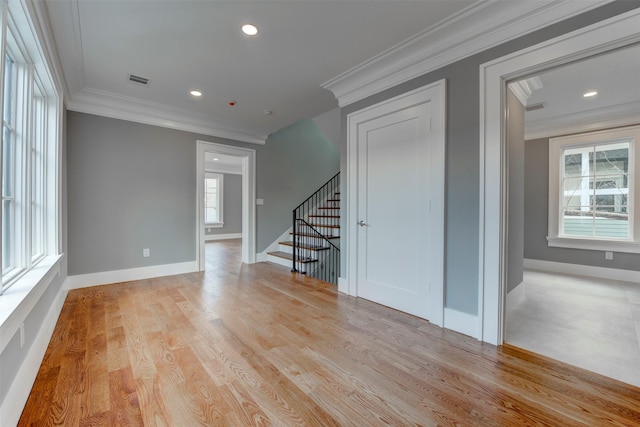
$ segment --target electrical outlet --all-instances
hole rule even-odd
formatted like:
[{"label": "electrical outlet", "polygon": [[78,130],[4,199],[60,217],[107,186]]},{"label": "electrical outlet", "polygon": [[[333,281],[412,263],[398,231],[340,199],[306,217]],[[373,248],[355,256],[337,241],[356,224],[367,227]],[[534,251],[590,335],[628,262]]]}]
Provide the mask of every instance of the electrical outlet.
[{"label": "electrical outlet", "polygon": [[605,259],[608,260],[612,260],[613,258],[613,252],[609,251],[606,251],[605,254]]},{"label": "electrical outlet", "polygon": [[143,257],[149,257],[150,255],[150,249],[148,248],[144,248],[143,251]]},{"label": "electrical outlet", "polygon": [[19,329],[20,333],[20,348],[23,348],[25,343],[25,337],[24,324],[25,323],[21,324]]}]

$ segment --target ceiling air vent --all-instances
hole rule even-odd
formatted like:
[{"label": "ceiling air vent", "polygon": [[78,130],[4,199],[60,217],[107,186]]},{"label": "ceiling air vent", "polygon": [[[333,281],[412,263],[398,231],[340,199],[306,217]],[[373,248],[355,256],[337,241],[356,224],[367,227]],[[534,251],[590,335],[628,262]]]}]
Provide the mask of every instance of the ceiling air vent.
[{"label": "ceiling air vent", "polygon": [[546,103],[544,102],[540,102],[542,103],[539,103],[528,105],[525,107],[525,111],[533,111],[545,108],[546,107]]},{"label": "ceiling air vent", "polygon": [[150,81],[148,78],[146,78],[131,74],[129,74],[128,79],[131,82],[140,85],[144,86],[148,86],[148,85]]}]

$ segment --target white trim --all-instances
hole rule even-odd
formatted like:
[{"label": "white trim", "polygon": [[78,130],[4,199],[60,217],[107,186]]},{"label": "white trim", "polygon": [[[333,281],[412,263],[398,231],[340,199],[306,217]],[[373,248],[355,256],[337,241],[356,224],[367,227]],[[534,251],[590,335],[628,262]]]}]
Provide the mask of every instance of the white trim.
[{"label": "white trim", "polygon": [[505,93],[505,81],[523,77],[546,69],[640,41],[640,9],[636,9],[481,65],[480,70],[480,170],[479,257],[479,335],[482,340],[495,345],[502,344],[504,331],[503,318],[505,298],[504,271],[506,196],[506,165],[504,143],[503,109]]},{"label": "white trim", "polygon": [[347,247],[346,284],[340,291],[357,297],[358,270],[357,272],[358,248],[357,206],[358,194],[357,172],[358,168],[358,130],[360,125],[379,116],[383,110],[389,113],[430,102],[432,103],[430,154],[430,184],[431,189],[430,199],[431,213],[429,226],[432,231],[429,244],[430,261],[434,261],[429,268],[430,296],[428,312],[430,322],[439,326],[443,326],[444,292],[444,208],[446,116],[446,80],[441,80],[373,105],[348,115],[347,120],[348,139],[347,144],[347,196],[346,211]]},{"label": "white trim", "polygon": [[268,262],[269,260],[269,255],[265,252],[261,252],[256,254],[256,262]]},{"label": "white trim", "polygon": [[530,259],[524,259],[523,265],[525,269],[549,272],[591,277],[595,278],[613,280],[632,282],[640,284],[640,271],[629,270],[594,266],[555,262],[542,260]]},{"label": "white trim", "polygon": [[572,17],[605,4],[611,1],[585,0],[572,2],[552,0],[530,2],[517,1],[478,2],[449,19],[429,28],[348,71],[337,76],[320,86],[333,92],[338,101],[339,107],[343,107],[394,86],[470,56],[542,28]]},{"label": "white trim", "polygon": [[583,238],[555,237],[547,236],[548,246],[553,247],[557,247],[588,250],[605,251],[640,254],[640,243],[627,241],[601,240]]},{"label": "white trim", "polygon": [[226,234],[215,234],[205,235],[205,241],[227,240],[228,239],[237,239],[242,238],[242,233],[228,233]]},{"label": "white trim", "polygon": [[0,409],[0,419],[3,420],[3,425],[17,425],[23,410],[26,404],[51,338],[64,303],[67,294],[68,284],[68,278],[61,284],[61,288],[41,324],[37,334],[21,365],[8,391]]},{"label": "white trim", "polygon": [[197,189],[196,198],[197,202],[196,211],[197,225],[196,252],[197,256],[196,260],[198,271],[205,271],[205,249],[204,199],[204,194],[205,152],[214,152],[219,154],[238,157],[242,158],[242,262],[250,264],[256,262],[256,153],[255,149],[250,149],[198,140],[197,145],[197,160],[196,175]]},{"label": "white trim", "polygon": [[446,328],[472,337],[477,338],[478,326],[478,318],[477,316],[462,312],[450,308],[444,307],[444,328]]},{"label": "white trim", "polygon": [[199,117],[192,113],[165,105],[94,89],[86,88],[73,94],[67,104],[69,110],[79,112],[173,129],[177,130],[230,139],[245,142],[264,145],[268,135],[231,128],[215,123],[209,117]]},{"label": "white trim", "polygon": [[110,271],[79,275],[69,276],[69,289],[75,289],[117,283],[161,277],[194,272],[198,271],[196,261],[185,262],[144,267]]},{"label": "white trim", "polygon": [[10,339],[15,335],[21,325],[27,318],[44,293],[55,279],[60,277],[60,263],[62,259],[62,255],[45,257],[40,263],[30,270],[0,296],[0,354],[3,352]]},{"label": "white trim", "polygon": [[515,288],[508,292],[507,296],[506,305],[507,310],[509,311],[519,304],[521,302],[525,300],[526,296],[526,283],[523,281],[515,287]]}]

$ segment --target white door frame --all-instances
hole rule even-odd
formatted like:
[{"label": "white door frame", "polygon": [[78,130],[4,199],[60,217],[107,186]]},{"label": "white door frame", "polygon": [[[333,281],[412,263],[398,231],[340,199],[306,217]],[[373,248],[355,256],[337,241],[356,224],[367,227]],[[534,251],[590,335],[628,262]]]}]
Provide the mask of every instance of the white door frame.
[{"label": "white door frame", "polygon": [[480,185],[479,264],[478,339],[496,345],[502,345],[504,338],[505,299],[507,222],[507,170],[505,140],[505,130],[506,82],[537,72],[614,49],[640,42],[640,9],[628,12],[481,65],[480,70]]},{"label": "white door frame", "polygon": [[[439,326],[443,326],[444,314],[444,202],[445,168],[446,80],[441,80],[431,84],[371,106],[348,115],[347,168],[347,198],[346,215],[347,249],[346,282],[339,282],[339,291],[354,296],[358,295],[357,285],[358,273],[357,269],[358,251],[358,190],[357,186],[358,170],[358,129],[360,125],[383,115],[429,102],[433,104],[431,111],[431,122],[430,161],[432,190],[430,199],[431,213],[429,226],[433,232],[429,248],[430,256],[433,262],[429,271],[430,295],[429,300],[429,321]],[[386,107],[383,114],[379,114],[382,106]]]},{"label": "white door frame", "polygon": [[197,166],[196,170],[197,192],[197,229],[196,250],[198,271],[203,271],[205,267],[205,235],[204,212],[204,185],[205,163],[205,152],[213,152],[242,158],[242,262],[250,264],[255,263],[256,255],[256,239],[255,176],[255,150],[198,140],[197,145]]}]

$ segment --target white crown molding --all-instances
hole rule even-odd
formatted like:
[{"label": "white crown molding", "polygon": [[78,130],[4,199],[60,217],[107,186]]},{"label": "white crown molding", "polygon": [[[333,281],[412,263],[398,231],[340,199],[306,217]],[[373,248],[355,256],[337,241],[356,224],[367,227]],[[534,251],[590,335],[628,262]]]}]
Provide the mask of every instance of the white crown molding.
[{"label": "white crown molding", "polygon": [[479,2],[452,18],[426,30],[346,72],[324,83],[321,87],[330,90],[338,100],[339,106],[343,107],[394,86],[531,32],[541,28],[572,17],[610,2],[612,0],[588,0],[580,1],[543,0],[539,1],[501,1]]},{"label": "white crown molding", "polygon": [[163,105],[145,101],[135,98],[118,95],[113,93],[94,89],[84,89],[74,94],[68,102],[69,110],[152,125],[173,129],[257,144],[265,144],[268,135],[262,135],[238,129],[234,129],[217,124],[206,117],[200,117],[188,112]]},{"label": "white crown molding", "polygon": [[640,101],[634,101],[634,102],[582,112],[560,115],[542,119],[529,121],[525,122],[525,140],[531,140],[578,133],[603,129],[640,124]]},{"label": "white crown molding", "polygon": [[531,95],[531,91],[526,83],[525,85],[524,79],[516,82],[510,83],[508,84],[508,88],[524,107],[526,107],[528,99]]}]

